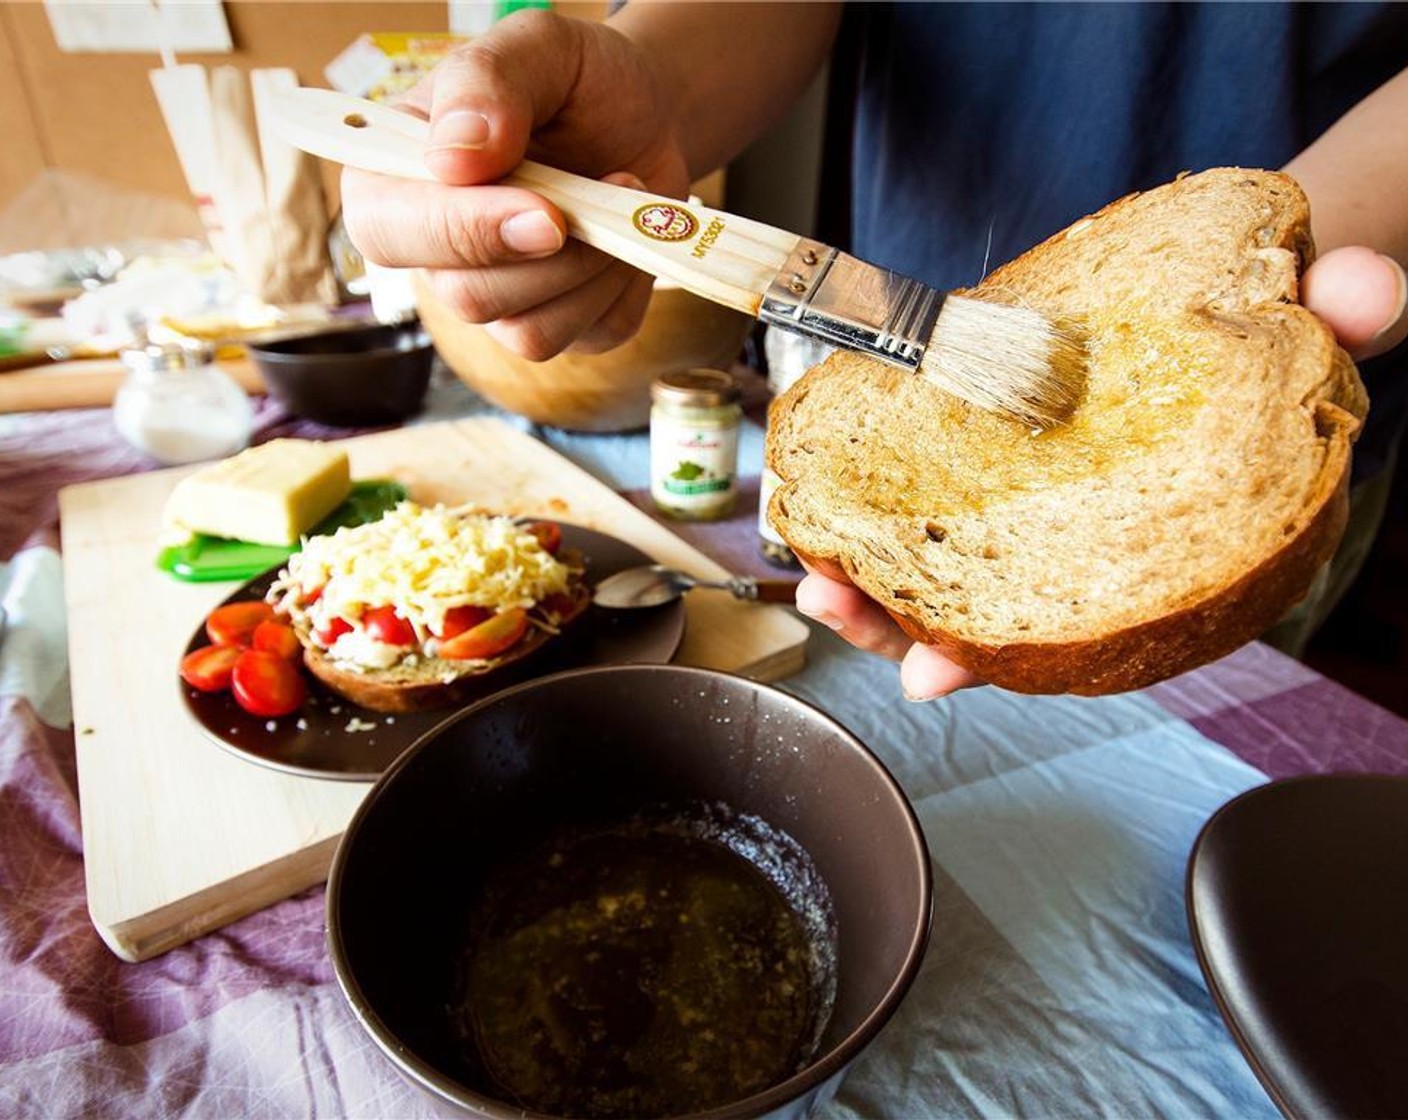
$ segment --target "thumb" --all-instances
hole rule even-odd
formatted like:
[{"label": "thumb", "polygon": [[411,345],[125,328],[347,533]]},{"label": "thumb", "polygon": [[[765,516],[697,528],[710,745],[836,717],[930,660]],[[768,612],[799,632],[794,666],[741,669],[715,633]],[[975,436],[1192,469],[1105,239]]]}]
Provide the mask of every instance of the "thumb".
[{"label": "thumb", "polygon": [[1408,337],[1408,315],[1404,312],[1408,299],[1408,283],[1402,267],[1394,259],[1363,246],[1349,246],[1331,250],[1312,264],[1303,277],[1301,296],[1304,305],[1332,327],[1340,343],[1353,358],[1363,360],[1390,349]]},{"label": "thumb", "polygon": [[522,162],[534,127],[553,118],[570,94],[570,75],[577,73],[581,42],[566,21],[545,11],[524,11],[501,20],[491,31],[449,54],[405,100],[430,120],[430,134],[425,153],[426,167],[445,184],[470,185],[496,181]]}]

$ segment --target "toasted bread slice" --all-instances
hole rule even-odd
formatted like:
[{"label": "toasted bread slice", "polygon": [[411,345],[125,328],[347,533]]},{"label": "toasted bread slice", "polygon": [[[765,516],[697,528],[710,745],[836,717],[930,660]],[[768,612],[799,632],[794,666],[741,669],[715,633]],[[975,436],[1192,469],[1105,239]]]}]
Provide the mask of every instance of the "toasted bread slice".
[{"label": "toasted bread slice", "polygon": [[[521,640],[500,656],[483,660],[449,660],[438,658],[421,658],[413,664],[403,664],[384,670],[361,670],[338,663],[301,633],[304,646],[304,663],[310,672],[340,696],[369,710],[386,713],[406,713],[452,707],[475,696],[482,688],[484,677],[529,658],[557,636],[551,631],[533,624]],[[572,603],[558,619],[557,629],[569,626],[590,606],[590,591],[578,578],[572,585]]]},{"label": "toasted bread slice", "polygon": [[1102,694],[1143,687],[1226,654],[1262,633],[1300,599],[1344,532],[1351,448],[1369,403],[1357,372],[1326,326],[1296,302],[1300,272],[1313,256],[1307,199],[1292,178],[1265,171],[1214,169],[1115,202],[1004,266],[967,294],[1032,307],[1077,326],[1088,345],[1090,378],[1070,424],[1040,433],[966,405],[912,376],[853,354],[839,353],[809,373],[772,406],[766,460],[782,481],[770,504],[769,516],[786,543],[816,569],[851,581],[882,605],[905,631],[988,681],[1019,692]]}]

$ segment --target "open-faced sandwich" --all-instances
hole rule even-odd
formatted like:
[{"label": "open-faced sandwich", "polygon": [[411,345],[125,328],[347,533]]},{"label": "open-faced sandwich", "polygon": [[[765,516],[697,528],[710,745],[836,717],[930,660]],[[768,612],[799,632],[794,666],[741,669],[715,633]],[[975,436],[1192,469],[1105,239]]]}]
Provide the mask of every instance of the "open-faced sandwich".
[{"label": "open-faced sandwich", "polygon": [[378,712],[407,712],[452,706],[484,675],[529,656],[584,611],[590,600],[580,555],[562,545],[561,528],[553,522],[524,522],[505,516],[403,502],[378,521],[307,540],[269,587],[268,600],[292,625],[302,645],[306,668],[336,693],[357,704]]}]

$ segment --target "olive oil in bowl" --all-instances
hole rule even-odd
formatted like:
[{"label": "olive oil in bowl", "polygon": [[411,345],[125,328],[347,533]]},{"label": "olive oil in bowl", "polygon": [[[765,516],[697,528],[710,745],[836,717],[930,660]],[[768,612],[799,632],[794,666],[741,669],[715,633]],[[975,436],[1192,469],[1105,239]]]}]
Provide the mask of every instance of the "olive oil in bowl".
[{"label": "olive oil in bowl", "polygon": [[824,887],[799,845],[757,818],[743,818],[717,807],[650,816],[605,827],[565,831],[496,874],[475,913],[455,1016],[458,1029],[501,1092],[530,1111],[597,1118],[679,1115],[746,1097],[798,1073],[812,1057],[834,997],[834,924]]}]

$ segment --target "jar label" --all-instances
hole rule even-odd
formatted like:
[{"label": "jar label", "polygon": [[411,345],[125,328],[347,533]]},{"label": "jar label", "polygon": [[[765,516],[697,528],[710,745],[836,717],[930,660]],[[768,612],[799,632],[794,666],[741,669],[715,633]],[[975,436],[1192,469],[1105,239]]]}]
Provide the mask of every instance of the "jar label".
[{"label": "jar label", "polygon": [[656,415],[651,422],[651,464],[652,498],[666,510],[697,516],[728,509],[736,497],[737,480],[736,476],[739,434],[737,426],[709,426],[688,423]]}]

